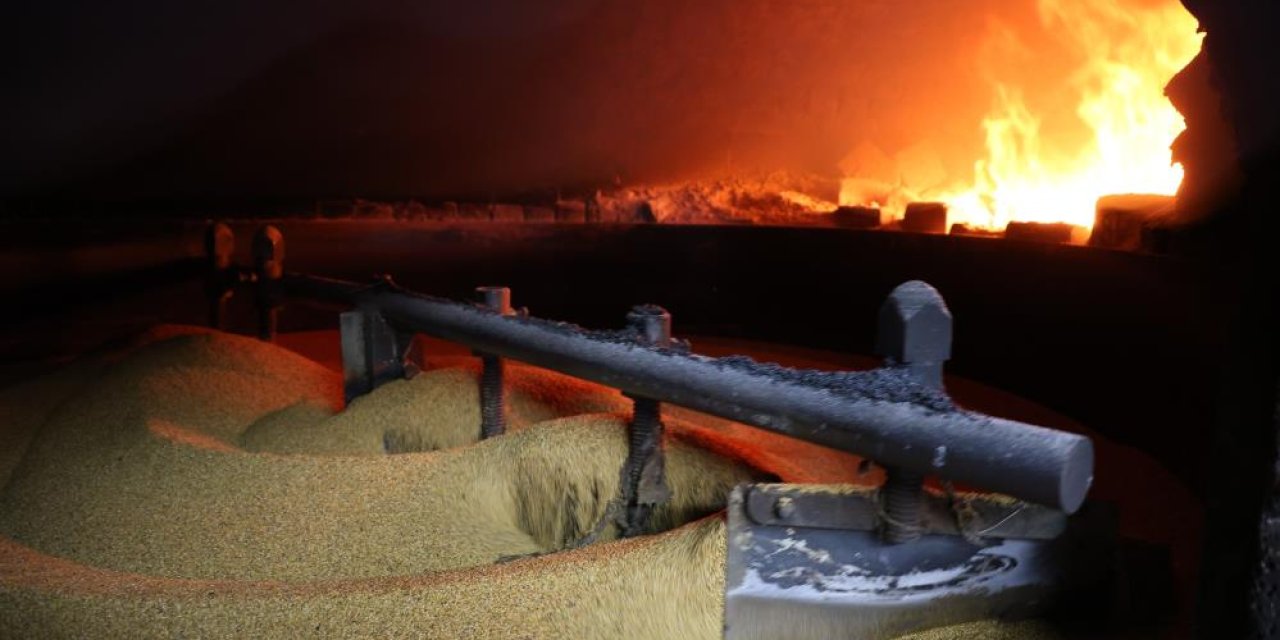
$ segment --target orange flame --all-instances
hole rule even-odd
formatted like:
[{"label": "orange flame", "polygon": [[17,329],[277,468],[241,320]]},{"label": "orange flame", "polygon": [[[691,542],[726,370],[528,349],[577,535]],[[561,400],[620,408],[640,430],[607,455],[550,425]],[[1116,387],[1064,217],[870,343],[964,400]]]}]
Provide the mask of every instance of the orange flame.
[{"label": "orange flame", "polygon": [[[983,122],[987,157],[976,162],[972,181],[939,189],[905,185],[873,199],[892,217],[901,216],[901,208],[910,200],[940,200],[949,204],[951,221],[979,227],[1001,229],[1011,221],[1064,222],[1091,228],[1097,199],[1103,195],[1128,193],[1175,194],[1183,178],[1182,166],[1171,163],[1169,146],[1185,126],[1180,115],[1164,96],[1163,87],[1201,48],[1196,20],[1175,0],[1153,0],[1134,7],[1134,1],[1096,0],[1037,0],[1038,15],[1047,32],[1058,34],[1072,54],[1082,61],[1064,83],[1078,99],[1075,114],[1093,134],[1071,146],[1044,134],[1043,119],[1028,107],[1021,86],[994,81],[995,107]],[[865,181],[847,178],[840,199],[847,204],[873,204],[864,189]]]}]

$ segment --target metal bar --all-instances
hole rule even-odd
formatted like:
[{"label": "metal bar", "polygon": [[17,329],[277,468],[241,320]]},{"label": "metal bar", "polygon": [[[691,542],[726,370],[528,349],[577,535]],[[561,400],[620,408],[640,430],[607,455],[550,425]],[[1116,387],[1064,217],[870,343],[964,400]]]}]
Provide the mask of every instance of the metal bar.
[{"label": "metal bar", "polygon": [[289,295],[329,302],[372,305],[399,327],[464,344],[477,350],[547,368],[646,397],[731,419],[903,468],[946,478],[1069,512],[1078,509],[1092,480],[1093,456],[1091,441],[1086,437],[963,410],[955,406],[945,394],[919,384],[908,370],[893,366],[865,372],[822,372],[790,369],[739,357],[713,358],[636,344],[629,335],[584,330],[575,326],[533,318],[504,316],[475,306],[404,292],[387,283],[370,286],[293,274],[282,281],[282,290]]},{"label": "metal bar", "polygon": [[[628,454],[622,470],[622,495],[626,504],[621,536],[628,537],[650,532],[650,522],[655,508],[668,501],[671,494],[665,478],[665,453],[663,449],[663,437],[665,429],[661,414],[661,403],[655,399],[637,396],[633,400],[633,416],[628,428]],[[637,344],[667,349],[672,345],[671,316],[665,309],[651,305],[634,307],[627,315],[627,324]]]},{"label": "metal bar", "polygon": [[[500,357],[478,352],[482,365],[479,387],[481,415],[480,433],[482,440],[501,435],[506,431],[505,388],[504,383],[504,362]],[[510,304],[511,292],[507,287],[484,286],[476,289],[481,305],[502,315],[509,315],[513,312]]]},{"label": "metal bar", "polygon": [[276,283],[283,277],[284,241],[282,234],[275,226],[267,225],[258,230],[253,240],[252,248],[257,289],[256,302],[258,314],[259,336],[262,340],[272,342],[276,337],[278,322],[279,301],[277,299]]},{"label": "metal bar", "polygon": [[206,277],[206,293],[209,303],[209,327],[219,330],[226,330],[227,309],[238,275],[233,265],[235,244],[235,235],[228,225],[218,222],[206,228],[204,240],[208,270]]}]

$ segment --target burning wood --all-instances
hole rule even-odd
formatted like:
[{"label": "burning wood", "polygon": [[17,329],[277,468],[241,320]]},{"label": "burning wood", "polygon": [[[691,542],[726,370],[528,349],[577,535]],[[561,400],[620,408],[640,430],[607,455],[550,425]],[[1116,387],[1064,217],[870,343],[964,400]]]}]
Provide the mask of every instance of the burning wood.
[{"label": "burning wood", "polygon": [[[903,203],[923,199],[947,202],[954,220],[976,228],[999,229],[1011,222],[1066,223],[1083,227],[1092,226],[1096,199],[1110,193],[1174,194],[1183,178],[1182,166],[1171,164],[1170,145],[1184,128],[1183,119],[1164,96],[1163,87],[1193,57],[1201,44],[1195,21],[1177,1],[1162,0],[1135,7],[1132,2],[1039,0],[1036,4],[1045,33],[1071,52],[1076,68],[1058,84],[1033,86],[1038,71],[1018,67],[1045,62],[1029,54],[1024,32],[996,23],[987,37],[992,58],[984,63],[992,77],[992,112],[979,124],[985,137],[986,155],[975,162],[971,179],[945,175],[932,148],[918,145],[897,153],[858,146],[842,189],[841,203],[887,206],[890,218],[903,217]],[[1047,203],[1055,206],[1051,215],[1043,215]]]}]

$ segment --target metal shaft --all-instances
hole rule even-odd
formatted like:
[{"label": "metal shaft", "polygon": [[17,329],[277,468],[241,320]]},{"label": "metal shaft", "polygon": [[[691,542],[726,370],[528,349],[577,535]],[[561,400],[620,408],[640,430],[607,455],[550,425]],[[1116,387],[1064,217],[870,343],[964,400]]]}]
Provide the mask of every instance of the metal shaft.
[{"label": "metal shaft", "polygon": [[[952,318],[941,295],[932,287],[920,281],[912,281],[896,287],[880,309],[876,350],[892,364],[903,368],[923,386],[943,390],[942,364],[950,355],[952,332]],[[882,534],[886,542],[897,545],[919,539],[923,528],[921,511],[924,495],[924,474],[908,469],[893,466],[886,468],[886,479],[882,489],[883,526]]]},{"label": "metal shaft", "polygon": [[273,341],[277,333],[279,301],[279,283],[283,276],[284,240],[279,230],[273,226],[268,225],[259,229],[254,238],[252,247],[257,281],[256,296],[259,336],[263,341]]},{"label": "metal shaft", "polygon": [[[481,359],[482,367],[479,387],[481,415],[481,438],[485,439],[504,434],[507,427],[505,411],[504,363],[501,357],[489,353],[477,352]],[[511,315],[510,289],[505,287],[478,287],[476,291],[482,307],[503,316]]]},{"label": "metal shaft", "polygon": [[886,480],[881,489],[882,495],[883,522],[882,534],[885,541],[891,544],[899,544],[909,542],[919,538],[923,529],[921,513],[924,498],[923,485],[924,475],[897,467],[891,467],[886,470]]},{"label": "metal shaft", "polygon": [[[662,446],[664,426],[661,420],[661,402],[652,398],[637,396],[633,398],[633,416],[628,428],[628,454],[622,470],[622,494],[626,506],[621,534],[626,537],[648,533],[654,508],[665,502],[670,496],[665,477],[665,458]],[[671,318],[669,313],[657,306],[647,305],[633,308],[626,318],[637,344],[651,347],[666,348],[671,345]]]},{"label": "metal shaft", "polygon": [[233,289],[236,279],[233,263],[235,240],[234,233],[226,223],[217,222],[206,228],[204,240],[208,269],[206,284],[206,293],[209,303],[209,326],[214,329],[225,330],[228,303],[233,294]]},{"label": "metal shaft", "polygon": [[405,292],[307,276],[290,276],[284,282],[286,291],[304,300],[342,304],[373,304],[401,327],[619,389],[631,394],[667,402],[874,459],[880,463],[930,474],[1073,513],[1081,504],[1093,477],[1093,445],[1087,437],[958,409],[939,393],[896,367],[864,372],[822,373],[758,364],[742,358],[713,358],[638,345],[628,340],[551,321],[498,315],[469,305]]},{"label": "metal shaft", "polygon": [[504,387],[504,363],[501,357],[486,355],[481,357],[482,367],[480,383],[481,423],[481,438],[485,439],[503,434],[506,430]]},{"label": "metal shaft", "polygon": [[649,532],[654,508],[666,500],[669,495],[665,482],[665,460],[661,446],[664,430],[660,414],[660,402],[651,399],[637,398],[634,402],[633,417],[629,427],[628,455],[623,468],[623,487],[622,491],[626,506],[626,511],[621,533],[624,538]]}]

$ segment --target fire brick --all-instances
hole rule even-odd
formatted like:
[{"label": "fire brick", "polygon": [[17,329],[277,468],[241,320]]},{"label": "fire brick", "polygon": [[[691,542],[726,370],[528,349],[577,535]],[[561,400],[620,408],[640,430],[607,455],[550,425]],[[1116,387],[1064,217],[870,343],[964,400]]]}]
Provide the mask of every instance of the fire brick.
[{"label": "fire brick", "polygon": [[945,203],[931,202],[910,203],[906,208],[901,230],[909,232],[937,234],[945,234],[947,230],[947,207]]},{"label": "fire brick", "polygon": [[1100,198],[1097,203],[1094,229],[1089,241],[1090,246],[1118,249],[1135,250],[1141,247],[1144,230],[1151,226],[1151,222],[1172,213],[1175,199],[1170,196],[1148,195],[1112,195]]},{"label": "fire brick", "polygon": [[555,211],[553,208],[545,206],[531,206],[524,206],[524,219],[526,222],[539,223],[546,223],[555,222],[556,218]]},{"label": "fire brick", "polygon": [[443,202],[438,210],[434,215],[438,215],[441,220],[451,221],[459,218],[459,207],[458,203],[451,201]]},{"label": "fire brick", "polygon": [[489,206],[483,204],[473,203],[461,203],[458,208],[458,217],[463,220],[488,220],[491,216]]},{"label": "fire brick", "polygon": [[996,238],[1004,236],[1003,231],[985,229],[973,226],[963,223],[953,223],[950,228],[950,234],[955,235]]},{"label": "fire brick", "polygon": [[1006,228],[1005,237],[1011,240],[1061,244],[1083,241],[1087,232],[1083,227],[1064,223],[1010,222]]},{"label": "fire brick", "polygon": [[586,223],[586,205],[584,201],[570,200],[561,200],[556,202],[555,213],[555,219],[558,222],[571,223]]},{"label": "fire brick", "polygon": [[834,225],[841,228],[862,229],[871,229],[881,227],[881,212],[879,208],[856,206],[840,206],[831,215],[831,219]]},{"label": "fire brick", "polygon": [[496,204],[492,206],[491,215],[493,222],[516,223],[522,222],[525,218],[523,207],[519,205],[507,204]]}]

